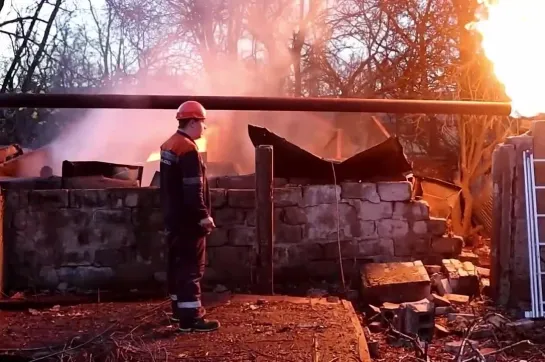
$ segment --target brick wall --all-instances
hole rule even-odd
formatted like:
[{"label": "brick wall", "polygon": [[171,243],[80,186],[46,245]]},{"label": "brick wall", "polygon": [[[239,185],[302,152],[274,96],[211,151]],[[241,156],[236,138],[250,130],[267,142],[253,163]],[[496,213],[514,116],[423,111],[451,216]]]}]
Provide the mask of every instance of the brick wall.
[{"label": "brick wall", "polygon": [[[118,284],[122,286],[152,284],[164,281],[165,252],[158,188],[138,188],[132,189],[76,190],[4,190],[4,239],[7,268],[7,285],[15,288],[72,286],[89,287],[105,287]],[[291,186],[284,180],[276,180],[274,193],[276,242],[274,256],[278,275],[301,276],[337,277],[337,201],[342,255],[348,269],[363,261],[387,261],[443,258],[458,255],[462,246],[462,239],[445,237],[446,220],[430,218],[426,202],[411,200],[411,185],[406,182],[368,184],[348,183],[338,186],[328,185]],[[239,177],[212,180],[213,215],[218,227],[208,239],[206,280],[230,284],[250,282],[253,271],[255,248],[255,219],[253,181]]]}]

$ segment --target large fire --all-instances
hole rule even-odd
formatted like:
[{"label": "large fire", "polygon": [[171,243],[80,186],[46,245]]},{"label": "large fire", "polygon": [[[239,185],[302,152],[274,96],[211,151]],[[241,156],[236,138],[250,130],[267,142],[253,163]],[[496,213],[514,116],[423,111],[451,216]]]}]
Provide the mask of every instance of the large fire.
[{"label": "large fire", "polygon": [[[203,153],[207,151],[207,141],[205,137],[202,137],[194,142],[196,143],[199,153]],[[146,162],[150,162],[159,161],[160,159],[160,152],[156,151],[158,152],[152,152],[149,156]]]},{"label": "large fire", "polygon": [[519,117],[532,117],[545,112],[545,99],[543,85],[545,81],[545,47],[540,43],[544,28],[542,23],[545,12],[545,0],[476,0],[487,8],[487,14],[479,14],[476,22],[468,25],[472,28],[477,30],[482,36],[482,46],[486,55],[494,65],[494,71],[497,78],[505,87],[506,93],[512,103],[512,116]]}]

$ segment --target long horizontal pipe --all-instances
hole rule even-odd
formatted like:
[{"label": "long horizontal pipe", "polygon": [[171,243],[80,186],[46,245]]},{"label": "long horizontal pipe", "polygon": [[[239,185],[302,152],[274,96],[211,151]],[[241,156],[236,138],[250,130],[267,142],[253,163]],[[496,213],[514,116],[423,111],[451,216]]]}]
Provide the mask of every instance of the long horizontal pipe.
[{"label": "long horizontal pipe", "polygon": [[329,98],[306,98],[219,96],[158,95],[80,94],[0,94],[0,108],[16,108],[20,107],[37,108],[97,108],[120,109],[175,109],[183,102],[189,100],[199,101],[206,108],[210,110],[269,111],[337,112],[399,113],[432,114],[464,114],[508,116],[511,112],[511,103],[491,102],[416,100],[364,99]]}]

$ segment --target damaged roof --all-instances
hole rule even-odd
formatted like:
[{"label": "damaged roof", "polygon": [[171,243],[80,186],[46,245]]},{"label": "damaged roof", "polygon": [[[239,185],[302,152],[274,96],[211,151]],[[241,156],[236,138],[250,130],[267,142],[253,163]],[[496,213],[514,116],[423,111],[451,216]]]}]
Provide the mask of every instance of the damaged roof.
[{"label": "damaged roof", "polygon": [[405,180],[408,173],[412,172],[412,168],[405,155],[402,147],[397,137],[390,137],[382,143],[356,154],[342,162],[324,159],[313,154],[288,141],[265,128],[252,125],[248,125],[249,136],[254,146],[267,145],[273,146],[274,176],[280,178],[304,178],[322,182],[330,182],[357,181],[368,182]]}]

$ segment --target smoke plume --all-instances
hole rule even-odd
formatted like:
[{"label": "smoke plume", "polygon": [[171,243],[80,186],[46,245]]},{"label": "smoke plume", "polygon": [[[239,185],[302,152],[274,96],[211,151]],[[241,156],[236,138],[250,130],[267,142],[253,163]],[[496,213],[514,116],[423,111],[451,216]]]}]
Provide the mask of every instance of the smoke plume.
[{"label": "smoke plume", "polygon": [[[113,110],[100,109],[89,111],[85,117],[68,128],[51,144],[54,173],[60,175],[62,160],[87,161],[93,160],[116,163],[133,164],[144,164],[150,153],[158,151],[162,142],[175,132],[177,125],[175,118],[175,110]],[[311,152],[321,155],[324,146],[333,135],[332,114],[311,114],[299,112],[255,112],[209,111],[207,123],[209,127],[207,138],[208,162],[234,162],[242,174],[254,172],[254,150],[247,132],[247,124],[254,124],[263,126]],[[241,63],[228,64],[226,59],[222,59],[217,65],[206,70],[207,76],[195,77],[193,81],[183,84],[167,77],[150,77],[138,79],[137,85],[116,87],[111,93],[140,94],[250,95],[274,95],[266,90],[279,83],[284,77],[273,72],[261,72],[250,71]],[[145,173],[149,179],[158,166],[156,163],[145,165]],[[275,55],[276,69],[280,60],[289,65],[289,55],[286,51],[285,58]],[[143,180],[143,186],[149,185],[149,180]]]}]

